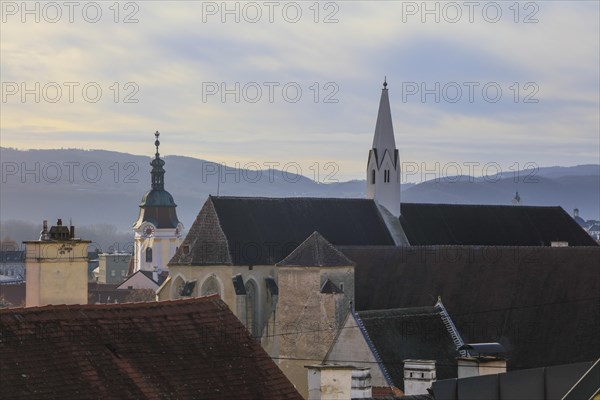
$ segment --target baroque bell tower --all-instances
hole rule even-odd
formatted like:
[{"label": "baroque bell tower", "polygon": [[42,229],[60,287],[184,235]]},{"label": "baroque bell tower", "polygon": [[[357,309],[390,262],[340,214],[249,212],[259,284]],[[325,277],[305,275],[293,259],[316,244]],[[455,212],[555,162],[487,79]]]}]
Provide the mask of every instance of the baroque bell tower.
[{"label": "baroque bell tower", "polygon": [[367,198],[374,199],[376,203],[384,207],[395,216],[400,216],[400,162],[397,147],[396,149],[387,85],[387,81],[384,80],[380,101],[372,148],[369,152],[367,167],[367,189],[366,187]]},{"label": "baroque bell tower", "polygon": [[165,161],[160,158],[159,149],[160,142],[159,138],[160,134],[157,130],[155,137],[156,152],[154,159],[150,162],[151,168],[151,190],[145,193],[139,206],[140,208],[138,220],[133,224],[134,236],[134,272],[139,270],[148,271],[159,271],[168,270],[167,264],[175,253],[182,240],[183,226],[176,216],[176,205],[171,194],[164,189]]}]

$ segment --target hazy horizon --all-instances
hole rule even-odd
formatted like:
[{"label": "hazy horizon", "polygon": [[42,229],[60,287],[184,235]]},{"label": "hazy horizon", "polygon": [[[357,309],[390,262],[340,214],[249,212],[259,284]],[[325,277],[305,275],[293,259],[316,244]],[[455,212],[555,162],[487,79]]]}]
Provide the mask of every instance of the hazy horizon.
[{"label": "hazy horizon", "polygon": [[74,148],[103,149],[144,155],[153,153],[153,132],[161,131],[161,154],[175,154],[227,163],[298,162],[305,170],[318,163],[337,162],[341,179],[361,179],[372,140],[383,78],[387,76],[396,141],[402,161],[430,163],[498,163],[504,168],[533,162],[537,166],[598,164],[600,155],[599,2],[476,2],[472,9],[460,3],[428,2],[433,14],[416,2],[277,2],[273,11],[262,2],[143,2],[81,4],[72,11],[60,2],[52,6],[37,4],[39,15],[27,14],[20,2],[3,2],[1,79],[3,112],[0,117],[2,146],[20,148]]}]

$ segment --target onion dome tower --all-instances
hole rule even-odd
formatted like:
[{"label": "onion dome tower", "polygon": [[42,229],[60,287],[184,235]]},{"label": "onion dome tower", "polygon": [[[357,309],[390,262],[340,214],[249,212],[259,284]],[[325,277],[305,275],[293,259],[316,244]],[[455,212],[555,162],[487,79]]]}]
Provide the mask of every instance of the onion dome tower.
[{"label": "onion dome tower", "polygon": [[149,271],[160,270],[168,270],[167,265],[177,249],[182,239],[183,226],[177,217],[176,206],[173,196],[164,189],[165,161],[160,158],[159,149],[160,143],[159,138],[160,134],[157,130],[155,143],[156,149],[155,158],[150,162],[151,168],[151,190],[145,193],[139,206],[140,208],[138,220],[133,224],[135,246],[133,272],[140,270]]}]

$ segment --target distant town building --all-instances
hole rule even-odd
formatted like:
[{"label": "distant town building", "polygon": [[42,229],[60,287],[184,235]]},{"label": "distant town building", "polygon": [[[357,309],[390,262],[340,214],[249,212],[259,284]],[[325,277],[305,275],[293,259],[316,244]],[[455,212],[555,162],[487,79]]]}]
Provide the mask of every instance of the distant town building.
[{"label": "distant town building", "polygon": [[168,263],[180,244],[184,227],[177,217],[176,206],[172,195],[164,189],[165,162],[160,158],[159,149],[159,132],[155,132],[156,157],[151,161],[151,190],[144,194],[141,202],[138,220],[133,224],[134,236],[134,259],[133,272],[140,270],[152,272],[156,266],[160,270],[168,270]]},{"label": "distant town building", "polygon": [[575,208],[573,211],[573,218],[580,226],[584,227],[586,226],[586,222],[580,217],[578,208]]},{"label": "distant town building", "polygon": [[588,221],[587,231],[596,241],[600,241],[600,221]]},{"label": "distant town building", "polygon": [[87,304],[88,298],[87,292],[88,276],[88,246],[91,241],[75,238],[75,226],[64,226],[59,218],[57,224],[48,229],[47,221],[43,221],[43,227],[38,241],[24,241],[25,247],[25,268],[27,272],[26,287],[26,307],[41,306],[51,304]]},{"label": "distant town building", "polygon": [[592,238],[598,242],[600,242],[600,221],[594,220],[585,220],[580,216],[578,207],[573,210],[573,218]]},{"label": "distant town building", "polygon": [[92,282],[88,283],[88,284],[88,304],[119,304],[124,303],[139,302],[143,301],[148,302],[152,302],[156,301],[155,291],[151,289],[137,288],[136,289],[130,288],[121,289],[117,284],[103,284]]},{"label": "distant town building", "polygon": [[138,271],[128,277],[119,285],[118,284],[118,289],[152,289],[155,293],[164,282],[168,276],[168,272],[164,271],[158,273],[158,268],[154,271]]},{"label": "distant town building", "polygon": [[25,281],[25,251],[21,250],[2,250],[0,253],[0,284],[5,283],[17,283]]},{"label": "distant town building", "polygon": [[98,256],[99,264],[96,270],[95,276],[98,283],[116,284],[120,284],[126,279],[129,267],[131,256],[129,253],[100,253]]}]

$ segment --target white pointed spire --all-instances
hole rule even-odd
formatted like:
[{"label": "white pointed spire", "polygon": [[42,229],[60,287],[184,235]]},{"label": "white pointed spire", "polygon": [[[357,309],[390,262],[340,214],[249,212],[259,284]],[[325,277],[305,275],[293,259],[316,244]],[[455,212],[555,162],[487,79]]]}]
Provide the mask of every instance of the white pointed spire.
[{"label": "white pointed spire", "polygon": [[381,154],[386,149],[392,151],[396,148],[389,99],[386,79],[385,78],[383,85],[380,101],[374,137],[373,144],[373,148],[378,150]]},{"label": "white pointed spire", "polygon": [[369,156],[367,164],[367,185],[366,192],[367,198],[374,199],[376,203],[386,208],[390,213],[396,217],[400,215],[400,165],[398,151],[396,148],[387,85],[387,80],[384,80],[380,101],[372,149],[369,152]]}]

